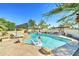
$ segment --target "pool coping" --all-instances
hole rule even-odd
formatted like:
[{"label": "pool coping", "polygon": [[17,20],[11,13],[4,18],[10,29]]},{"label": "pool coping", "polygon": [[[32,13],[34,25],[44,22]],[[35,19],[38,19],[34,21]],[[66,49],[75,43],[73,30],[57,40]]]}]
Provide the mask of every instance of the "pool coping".
[{"label": "pool coping", "polygon": [[78,45],[79,41],[73,38],[61,35],[57,36],[59,37],[66,38],[71,40],[73,42],[77,43]]}]

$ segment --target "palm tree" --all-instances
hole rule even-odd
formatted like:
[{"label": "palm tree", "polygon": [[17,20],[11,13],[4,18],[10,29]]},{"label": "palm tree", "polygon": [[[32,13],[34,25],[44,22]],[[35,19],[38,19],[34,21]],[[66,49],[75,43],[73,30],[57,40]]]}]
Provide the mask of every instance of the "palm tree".
[{"label": "palm tree", "polygon": [[56,4],[57,8],[53,9],[50,11],[42,15],[48,17],[49,17],[53,15],[58,14],[62,12],[67,13],[71,13],[68,15],[66,15],[57,21],[59,22],[63,20],[67,20],[66,19],[71,17],[75,15],[75,14],[79,12],[79,4],[77,3],[63,3],[59,4]]},{"label": "palm tree", "polygon": [[40,20],[42,21],[38,24],[39,30],[40,31],[42,29],[48,29],[48,26],[51,26],[49,25],[47,25],[45,21],[44,23],[44,20]]},{"label": "palm tree", "polygon": [[36,24],[34,20],[30,19],[28,23],[28,27],[32,29],[33,31],[34,32]]}]

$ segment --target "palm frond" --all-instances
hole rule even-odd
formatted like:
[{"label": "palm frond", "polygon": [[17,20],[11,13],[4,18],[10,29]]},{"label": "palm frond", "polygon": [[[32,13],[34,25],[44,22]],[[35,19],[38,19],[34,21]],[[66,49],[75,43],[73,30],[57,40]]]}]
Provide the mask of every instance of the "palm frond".
[{"label": "palm frond", "polygon": [[57,21],[57,23],[61,21],[65,20],[65,19],[70,17],[77,13],[79,10],[79,9],[75,11],[70,14],[70,15],[63,17]]},{"label": "palm frond", "polygon": [[66,19],[68,17],[66,16],[64,17],[63,17],[57,21],[57,23]]},{"label": "palm frond", "polygon": [[79,9],[79,4],[73,3],[67,3],[63,4],[56,4],[57,6],[57,8],[53,9],[50,11],[42,15],[45,16],[50,17],[51,15],[54,16],[52,15],[57,14],[64,11],[75,11]]},{"label": "palm frond", "polygon": [[61,12],[62,11],[64,10],[60,7],[61,8],[57,8],[52,10],[47,13],[43,14],[43,16],[50,16]]}]

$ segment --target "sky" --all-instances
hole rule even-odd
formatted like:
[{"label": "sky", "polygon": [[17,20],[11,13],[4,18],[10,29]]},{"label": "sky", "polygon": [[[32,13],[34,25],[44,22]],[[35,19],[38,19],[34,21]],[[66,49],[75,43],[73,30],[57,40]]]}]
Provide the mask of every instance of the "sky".
[{"label": "sky", "polygon": [[[28,22],[30,18],[31,19],[35,20],[37,24],[41,21],[42,17],[42,13],[43,14],[50,11],[51,10],[56,8],[56,5],[52,3],[3,3],[5,4],[1,3],[3,4],[0,3],[0,18],[4,18],[12,22],[15,22],[16,24],[17,25]],[[57,24],[56,23],[59,17],[60,16],[62,15],[57,15],[52,17],[51,17],[47,20],[47,24],[51,24],[53,27],[53,25],[56,26]]]}]

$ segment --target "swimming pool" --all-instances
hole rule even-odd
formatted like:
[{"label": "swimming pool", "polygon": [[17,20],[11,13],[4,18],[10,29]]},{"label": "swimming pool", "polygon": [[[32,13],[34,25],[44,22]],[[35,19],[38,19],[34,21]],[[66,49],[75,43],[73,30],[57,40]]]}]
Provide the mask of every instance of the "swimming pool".
[{"label": "swimming pool", "polygon": [[[57,37],[53,35],[53,36],[46,34],[41,34],[35,33],[31,33],[30,35],[29,33],[30,39],[24,41],[25,44],[32,44],[32,40],[34,40],[36,42],[37,41],[39,36],[41,37],[42,46],[43,48],[47,48],[51,50],[52,50],[59,47],[64,45],[67,44],[68,41],[64,38],[65,39]],[[67,41],[62,41],[62,40],[66,40]]]}]

